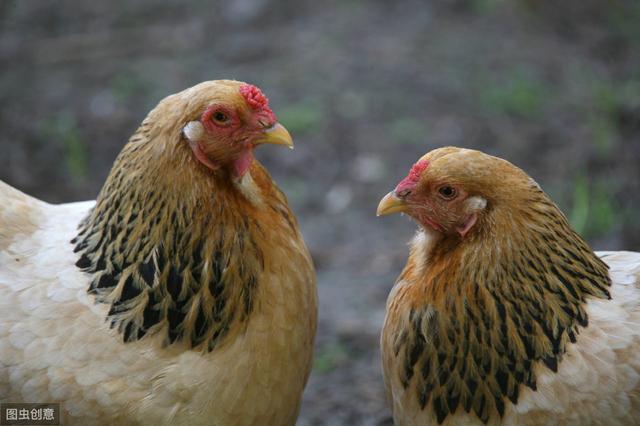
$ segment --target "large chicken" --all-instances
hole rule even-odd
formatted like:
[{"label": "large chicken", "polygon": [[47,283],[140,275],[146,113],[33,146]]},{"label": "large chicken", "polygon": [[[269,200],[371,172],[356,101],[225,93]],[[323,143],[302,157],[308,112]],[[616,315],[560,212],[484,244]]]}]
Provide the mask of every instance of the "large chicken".
[{"label": "large chicken", "polygon": [[473,424],[541,425],[638,424],[640,413],[640,253],[623,252],[594,253],[533,179],[509,162],[472,150],[449,147],[434,150],[419,159],[407,176],[379,203],[378,216],[402,211],[416,220],[421,227],[412,242],[409,259],[389,296],[381,340],[384,375],[396,425]]},{"label": "large chicken", "polygon": [[288,132],[277,122],[265,96],[254,86],[234,81],[210,81],[165,98],[148,115],[118,157],[97,201],[50,206],[0,182],[0,402],[61,402],[63,424],[137,424],[294,425],[299,409],[302,392],[310,371],[316,323],[316,273],[287,200],[252,154],[254,146],[265,142],[293,146]]}]

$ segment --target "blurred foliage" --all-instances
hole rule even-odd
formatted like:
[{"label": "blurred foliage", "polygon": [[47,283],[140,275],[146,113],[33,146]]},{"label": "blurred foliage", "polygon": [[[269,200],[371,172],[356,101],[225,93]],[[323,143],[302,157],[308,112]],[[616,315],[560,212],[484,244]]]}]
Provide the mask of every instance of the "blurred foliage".
[{"label": "blurred foliage", "polygon": [[606,21],[610,34],[615,37],[633,43],[640,43],[640,1],[634,0],[610,0],[603,3],[608,3],[604,10]]},{"label": "blurred foliage", "polygon": [[640,71],[638,77],[620,82],[605,82],[601,81],[593,84],[592,109],[589,117],[589,121],[595,145],[600,156],[606,158],[610,157],[618,144],[618,140],[624,136],[620,134],[620,119],[625,117],[629,113],[634,116],[635,123],[633,125],[640,127],[640,90]]},{"label": "blurred foliage", "polygon": [[618,211],[615,207],[615,201],[612,196],[615,192],[615,187],[612,183],[605,180],[598,180],[590,184],[588,179],[586,173],[580,173],[574,181],[573,204],[569,217],[570,223],[577,232],[588,239],[600,237],[610,232],[615,224],[621,219]]},{"label": "blurred foliage", "polygon": [[475,13],[483,14],[490,13],[502,5],[508,0],[467,0],[468,4]]},{"label": "blurred foliage", "polygon": [[540,115],[543,105],[544,99],[550,95],[549,91],[542,81],[531,76],[524,70],[520,69],[501,76],[500,81],[487,81],[479,86],[479,92],[478,96],[481,103],[488,110],[495,113],[512,115],[519,118],[528,119],[533,119]]},{"label": "blurred foliage", "polygon": [[422,147],[428,143],[428,129],[425,122],[416,118],[409,116],[403,116],[395,119],[390,123],[388,131],[390,140],[394,143],[401,144],[417,145],[418,147]]},{"label": "blurred foliage", "polygon": [[327,373],[338,367],[338,366],[346,361],[349,357],[349,352],[345,344],[339,342],[335,342],[324,345],[317,349],[314,358],[314,363],[313,370],[319,373]]},{"label": "blurred foliage", "polygon": [[133,69],[125,69],[114,76],[111,80],[109,85],[113,94],[114,94],[120,103],[125,104],[132,99],[137,98],[143,98],[147,96],[151,90],[149,80],[145,78],[144,74]]},{"label": "blurred foliage", "polygon": [[[295,177],[296,176],[285,176],[277,181],[278,184],[286,195],[286,196],[290,203],[302,204],[305,199],[309,196],[307,189],[308,189],[308,185],[305,181]],[[294,140],[295,144],[295,134],[293,134]]]},{"label": "blurred foliage", "polygon": [[569,216],[570,223],[577,232],[581,234],[585,233],[589,212],[589,197],[588,182],[586,176],[580,175],[574,180],[573,205],[572,210]]},{"label": "blurred foliage", "polygon": [[293,134],[301,135],[307,133],[317,132],[320,128],[324,115],[322,108],[314,103],[306,102],[308,103],[298,103],[290,104],[282,108],[278,109],[277,115],[280,122]]},{"label": "blurred foliage", "polygon": [[366,114],[368,106],[367,103],[367,95],[364,93],[358,92],[351,90],[345,90],[339,97],[340,108],[338,112],[343,118],[350,120],[357,120],[362,118]]},{"label": "blurred foliage", "polygon": [[79,181],[87,177],[88,173],[88,162],[86,145],[82,137],[81,132],[76,123],[75,119],[71,113],[67,111],[63,111],[56,114],[42,125],[41,132],[44,140],[50,140],[62,146],[64,155],[64,162],[66,167],[72,178]]},{"label": "blurred foliage", "polygon": [[589,117],[589,123],[591,130],[594,143],[600,156],[607,157],[611,154],[617,137],[617,127],[615,121],[615,110],[617,106],[615,95],[609,86],[602,86],[597,89],[594,97],[596,106]]}]

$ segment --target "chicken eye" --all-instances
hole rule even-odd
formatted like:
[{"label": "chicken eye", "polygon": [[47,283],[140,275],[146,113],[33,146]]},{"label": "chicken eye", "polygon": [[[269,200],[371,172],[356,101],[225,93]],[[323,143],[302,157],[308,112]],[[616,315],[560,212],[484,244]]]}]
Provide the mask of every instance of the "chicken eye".
[{"label": "chicken eye", "polygon": [[221,111],[216,111],[211,117],[212,121],[219,124],[225,124],[229,119],[228,115]]},{"label": "chicken eye", "polygon": [[410,195],[412,191],[409,189],[405,189],[396,193],[397,196],[401,198],[404,198]]},{"label": "chicken eye", "polygon": [[201,117],[201,122],[210,132],[216,128],[225,128],[234,125],[236,118],[234,110],[225,106],[217,105],[211,105],[204,111]]},{"label": "chicken eye", "polygon": [[440,195],[443,199],[450,200],[454,198],[457,194],[456,188],[446,185],[439,188],[438,191]]}]

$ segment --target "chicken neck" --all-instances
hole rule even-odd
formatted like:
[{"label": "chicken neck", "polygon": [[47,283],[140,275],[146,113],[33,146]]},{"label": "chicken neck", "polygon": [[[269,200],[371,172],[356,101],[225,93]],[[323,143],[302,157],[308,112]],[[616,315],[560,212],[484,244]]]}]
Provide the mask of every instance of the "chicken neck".
[{"label": "chicken neck", "polygon": [[[262,230],[253,214],[260,214],[236,188],[222,170],[215,173],[197,163],[177,131],[174,137],[160,142],[150,121],[146,120],[119,155],[93,209],[80,225],[78,235],[72,242],[79,257],[77,266],[92,276],[88,290],[98,302],[110,304],[107,320],[121,333],[125,342],[137,340],[146,335],[161,335],[164,346],[176,342],[210,351],[234,330],[241,330],[255,306],[255,297],[265,265],[262,246],[257,242],[262,236]],[[266,172],[257,164],[253,164],[252,171],[259,187],[264,184]]]}]

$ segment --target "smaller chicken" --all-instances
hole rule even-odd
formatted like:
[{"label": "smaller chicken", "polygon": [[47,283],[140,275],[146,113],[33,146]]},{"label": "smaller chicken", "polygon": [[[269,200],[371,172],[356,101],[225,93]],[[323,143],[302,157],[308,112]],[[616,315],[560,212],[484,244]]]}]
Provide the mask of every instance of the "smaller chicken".
[{"label": "smaller chicken", "polygon": [[448,147],[429,152],[415,163],[408,174],[379,204],[378,216],[403,211],[421,226],[412,243],[408,261],[389,295],[381,341],[384,378],[396,425],[460,425],[475,424],[542,425],[637,424],[640,414],[640,252],[593,252],[586,242],[571,228],[566,218],[532,178],[507,161],[472,150]]}]

